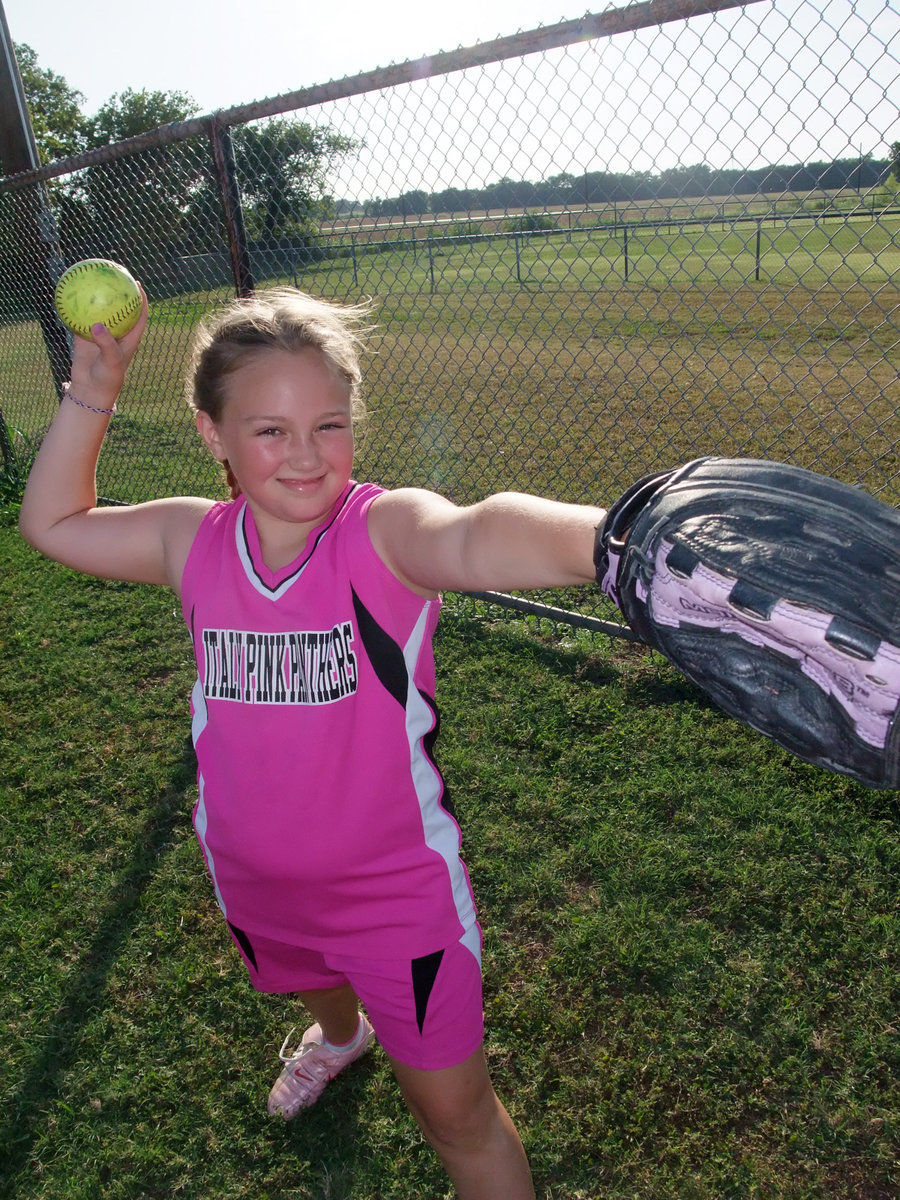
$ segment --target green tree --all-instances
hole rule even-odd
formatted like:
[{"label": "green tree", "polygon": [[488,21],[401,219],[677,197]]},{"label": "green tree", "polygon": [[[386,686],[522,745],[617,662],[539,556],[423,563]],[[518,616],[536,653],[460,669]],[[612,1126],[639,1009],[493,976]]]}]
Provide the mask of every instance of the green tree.
[{"label": "green tree", "polygon": [[48,163],[77,153],[84,147],[85,121],[81,108],[84,98],[82,94],[71,87],[62,76],[38,66],[37,53],[26,43],[17,43],[15,50],[41,163]]},{"label": "green tree", "polygon": [[87,143],[89,148],[112,144],[167,124],[180,121],[197,114],[199,110],[196,102],[188,93],[177,91],[161,91],[135,90],[129,88],[119,94],[114,94],[86,124]]},{"label": "green tree", "polygon": [[398,199],[398,210],[401,215],[418,215],[427,213],[429,200],[426,192],[422,190],[414,190],[402,194]]},{"label": "green tree", "polygon": [[314,235],[322,218],[333,215],[333,202],[326,191],[329,174],[338,161],[357,146],[353,140],[330,129],[288,119],[275,119],[264,124],[244,126],[234,131],[235,153],[247,227],[251,238],[264,245],[273,245],[286,240],[305,243]]},{"label": "green tree", "polygon": [[[91,251],[121,258],[146,281],[163,270],[172,252],[180,253],[185,237],[192,195],[200,185],[210,157],[205,139],[153,146],[132,155],[88,168],[81,192],[86,203],[86,217],[95,241]],[[89,149],[114,144],[161,126],[188,119],[198,111],[196,103],[187,93],[127,89],[120,94],[113,95],[87,123],[86,142]]]}]

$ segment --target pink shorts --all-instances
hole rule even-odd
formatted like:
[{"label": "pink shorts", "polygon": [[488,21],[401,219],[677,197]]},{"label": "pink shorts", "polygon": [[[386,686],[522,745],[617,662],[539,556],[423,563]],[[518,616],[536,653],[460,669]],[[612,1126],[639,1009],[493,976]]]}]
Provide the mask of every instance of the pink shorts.
[{"label": "pink shorts", "polygon": [[480,927],[476,924],[458,943],[421,958],[410,960],[376,960],[322,952],[292,946],[255,935],[251,937],[229,925],[230,932],[247,966],[253,987],[265,993],[291,993],[350,985],[363,1004],[378,1039],[387,1054],[407,1066],[424,1070],[439,1070],[462,1063],[480,1048],[484,1034]]}]

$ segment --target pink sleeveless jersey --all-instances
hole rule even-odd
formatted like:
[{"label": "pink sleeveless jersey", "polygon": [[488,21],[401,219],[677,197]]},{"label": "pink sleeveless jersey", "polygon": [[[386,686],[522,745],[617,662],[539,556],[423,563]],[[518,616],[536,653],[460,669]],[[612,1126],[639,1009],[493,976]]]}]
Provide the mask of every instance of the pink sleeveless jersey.
[{"label": "pink sleeveless jersey", "polygon": [[475,923],[475,911],[467,874],[459,856],[459,828],[447,806],[442,779],[431,753],[438,725],[432,640],[441,605],[410,593],[387,569],[371,545],[365,516],[381,487],[351,482],[327,520],[311,533],[302,556],[275,574],[263,564],[251,510],[242,499],[215,505],[200,524],[183,575],[182,608],[192,636],[199,674],[191,701],[200,793],[193,820],[221,908],[234,929],[305,947],[374,958],[416,958],[453,943]]}]

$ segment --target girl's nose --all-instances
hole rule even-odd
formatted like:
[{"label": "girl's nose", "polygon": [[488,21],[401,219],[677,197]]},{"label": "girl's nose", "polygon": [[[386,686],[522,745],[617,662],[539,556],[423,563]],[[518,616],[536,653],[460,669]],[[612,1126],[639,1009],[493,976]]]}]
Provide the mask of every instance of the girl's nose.
[{"label": "girl's nose", "polygon": [[313,439],[303,436],[295,436],[291,440],[289,447],[288,461],[290,466],[296,468],[304,468],[316,463],[318,459],[318,452]]}]

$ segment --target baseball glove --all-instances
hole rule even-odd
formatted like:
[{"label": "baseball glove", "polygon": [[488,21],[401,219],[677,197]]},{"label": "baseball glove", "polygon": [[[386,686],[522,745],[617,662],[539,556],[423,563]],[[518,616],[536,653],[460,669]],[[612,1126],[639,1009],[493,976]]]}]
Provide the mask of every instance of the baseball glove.
[{"label": "baseball glove", "polygon": [[614,600],[636,636],[661,653],[729,713],[803,759],[878,788],[900,788],[900,512],[859,489],[798,467],[752,459],[703,458],[639,481],[615,503],[597,532],[595,563],[601,588]]}]

